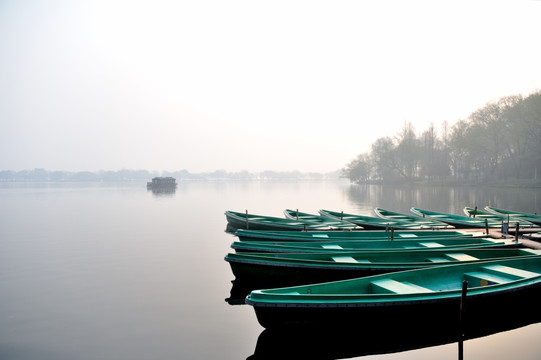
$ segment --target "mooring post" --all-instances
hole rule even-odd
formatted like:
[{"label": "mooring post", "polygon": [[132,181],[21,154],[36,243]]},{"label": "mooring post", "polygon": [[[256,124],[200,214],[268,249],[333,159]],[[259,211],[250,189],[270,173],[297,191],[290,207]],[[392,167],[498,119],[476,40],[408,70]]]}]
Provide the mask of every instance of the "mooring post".
[{"label": "mooring post", "polygon": [[394,239],[394,229],[395,228],[391,227],[391,241],[395,240]]},{"label": "mooring post", "polygon": [[519,231],[519,222],[516,223],[515,234],[515,242],[518,243]]},{"label": "mooring post", "polygon": [[485,226],[486,234],[489,235],[489,232],[488,219],[485,218]]},{"label": "mooring post", "polygon": [[299,219],[299,212],[297,208],[296,210],[296,218],[297,222]]},{"label": "mooring post", "polygon": [[343,220],[343,211],[341,211],[341,215],[340,219]]},{"label": "mooring post", "polygon": [[476,216],[477,210],[477,206],[475,206],[473,214],[473,218],[477,217]]},{"label": "mooring post", "polygon": [[249,229],[249,225],[248,214],[248,210],[245,211],[246,215],[246,229]]},{"label": "mooring post", "polygon": [[464,328],[464,314],[467,291],[468,281],[464,280],[462,284],[462,290],[460,303],[459,316],[459,332],[460,330],[459,337],[458,345],[459,347],[459,352],[458,356],[459,360],[463,360],[463,350]]}]

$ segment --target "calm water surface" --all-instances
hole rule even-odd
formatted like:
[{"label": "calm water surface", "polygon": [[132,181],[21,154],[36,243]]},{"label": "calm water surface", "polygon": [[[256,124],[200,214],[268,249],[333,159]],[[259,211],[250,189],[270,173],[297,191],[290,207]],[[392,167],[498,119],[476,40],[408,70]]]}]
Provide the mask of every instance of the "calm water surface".
[{"label": "calm water surface", "polygon": [[[375,206],[407,213],[411,206],[461,214],[464,206],[495,206],[532,212],[541,210],[540,191],[524,189],[432,188],[368,186],[351,186],[346,182],[305,181],[301,182],[182,182],[174,194],[155,194],[147,191],[144,184],[0,184],[0,360],[19,359],[229,359],[264,358],[265,347],[256,348],[258,341],[276,349],[281,346],[263,332],[251,307],[244,305],[231,305],[224,300],[231,295],[233,275],[224,258],[235,238],[226,231],[225,210],[244,211],[281,217],[284,208],[316,213],[320,208],[371,215]],[[540,359],[541,345],[538,339],[541,327],[536,323],[517,329],[466,341],[464,345],[464,359]],[[362,359],[457,359],[457,342],[383,355],[367,355]],[[351,353],[334,351],[332,343],[325,349],[326,357],[349,357],[367,353],[367,344],[359,337]],[[501,304],[514,307],[521,304]]]}]

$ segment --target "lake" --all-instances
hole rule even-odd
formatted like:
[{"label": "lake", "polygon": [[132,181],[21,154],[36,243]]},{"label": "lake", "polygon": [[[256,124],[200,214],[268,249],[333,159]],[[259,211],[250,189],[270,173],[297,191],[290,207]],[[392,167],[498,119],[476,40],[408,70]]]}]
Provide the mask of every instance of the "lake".
[{"label": "lake", "polygon": [[[321,208],[373,216],[374,206],[406,213],[412,206],[439,211],[461,214],[463,206],[494,206],[532,212],[541,210],[540,190],[464,187],[426,187],[356,186],[344,181],[294,181],[290,182],[240,181],[181,182],[174,193],[154,193],[147,190],[144,183],[98,184],[46,183],[0,183],[0,359],[74,360],[79,359],[231,359],[264,358],[282,348],[283,337],[267,333],[258,323],[252,308],[246,305],[231,305],[226,301],[231,295],[233,275],[224,258],[236,237],[226,231],[225,210],[241,211],[282,217],[285,207],[315,214]],[[464,342],[464,359],[537,359],[541,356],[540,323],[531,324]],[[318,344],[326,358],[339,358],[365,355],[362,359],[457,359],[457,342],[443,343],[411,350],[412,342],[390,350],[375,350],[363,324],[359,324],[359,331],[366,334],[349,344],[350,353],[336,343]],[[401,336],[389,329],[389,341]],[[317,354],[307,351],[308,358],[317,358]],[[399,351],[378,356],[377,352]],[[501,306],[520,307],[520,303]]]}]

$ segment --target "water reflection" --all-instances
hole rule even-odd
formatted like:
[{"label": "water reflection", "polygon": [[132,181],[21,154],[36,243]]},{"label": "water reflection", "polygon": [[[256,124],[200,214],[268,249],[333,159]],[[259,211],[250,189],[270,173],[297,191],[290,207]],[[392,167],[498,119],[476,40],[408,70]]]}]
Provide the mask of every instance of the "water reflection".
[{"label": "water reflection", "polygon": [[532,309],[525,311],[518,310],[507,317],[496,314],[486,321],[470,324],[465,328],[463,338],[456,324],[442,324],[438,327],[428,326],[422,321],[414,323],[407,323],[388,325],[384,319],[377,325],[361,324],[355,324],[341,329],[317,328],[300,329],[296,328],[266,329],[260,334],[253,354],[247,359],[291,359],[295,358],[316,359],[338,359],[374,355],[381,355],[455,343],[457,344],[457,357],[461,359],[468,354],[463,354],[463,341],[469,340],[519,328],[541,322],[541,311]]},{"label": "water reflection", "polygon": [[160,188],[147,188],[147,193],[148,191],[152,192],[153,196],[158,197],[171,197],[175,195],[176,191],[176,187],[162,187]]}]

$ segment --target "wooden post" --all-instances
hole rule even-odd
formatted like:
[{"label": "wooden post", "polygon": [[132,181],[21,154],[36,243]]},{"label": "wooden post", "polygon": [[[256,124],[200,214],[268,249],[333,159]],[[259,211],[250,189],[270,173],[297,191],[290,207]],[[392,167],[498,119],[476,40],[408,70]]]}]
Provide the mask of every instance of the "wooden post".
[{"label": "wooden post", "polygon": [[464,280],[462,284],[462,291],[460,303],[459,316],[459,331],[458,348],[459,352],[458,356],[459,360],[463,360],[463,351],[464,329],[464,312],[467,293],[467,291],[468,281]]},{"label": "wooden post", "polygon": [[394,239],[394,228],[391,228],[391,241],[395,240]]},{"label": "wooden post", "polygon": [[515,234],[515,239],[516,243],[518,243],[519,231],[519,222],[516,223]]},{"label": "wooden post", "polygon": [[340,219],[343,220],[343,211],[341,211],[341,215]]},{"label": "wooden post", "polygon": [[477,206],[475,206],[473,214],[473,218],[477,217],[476,216],[477,210]]},{"label": "wooden post", "polygon": [[489,235],[488,219],[485,218],[485,226],[486,234]]},{"label": "wooden post", "polygon": [[246,229],[249,229],[249,225],[248,214],[248,210],[246,210]]},{"label": "wooden post", "polygon": [[299,212],[297,208],[296,210],[296,218],[297,222],[299,219]]}]

